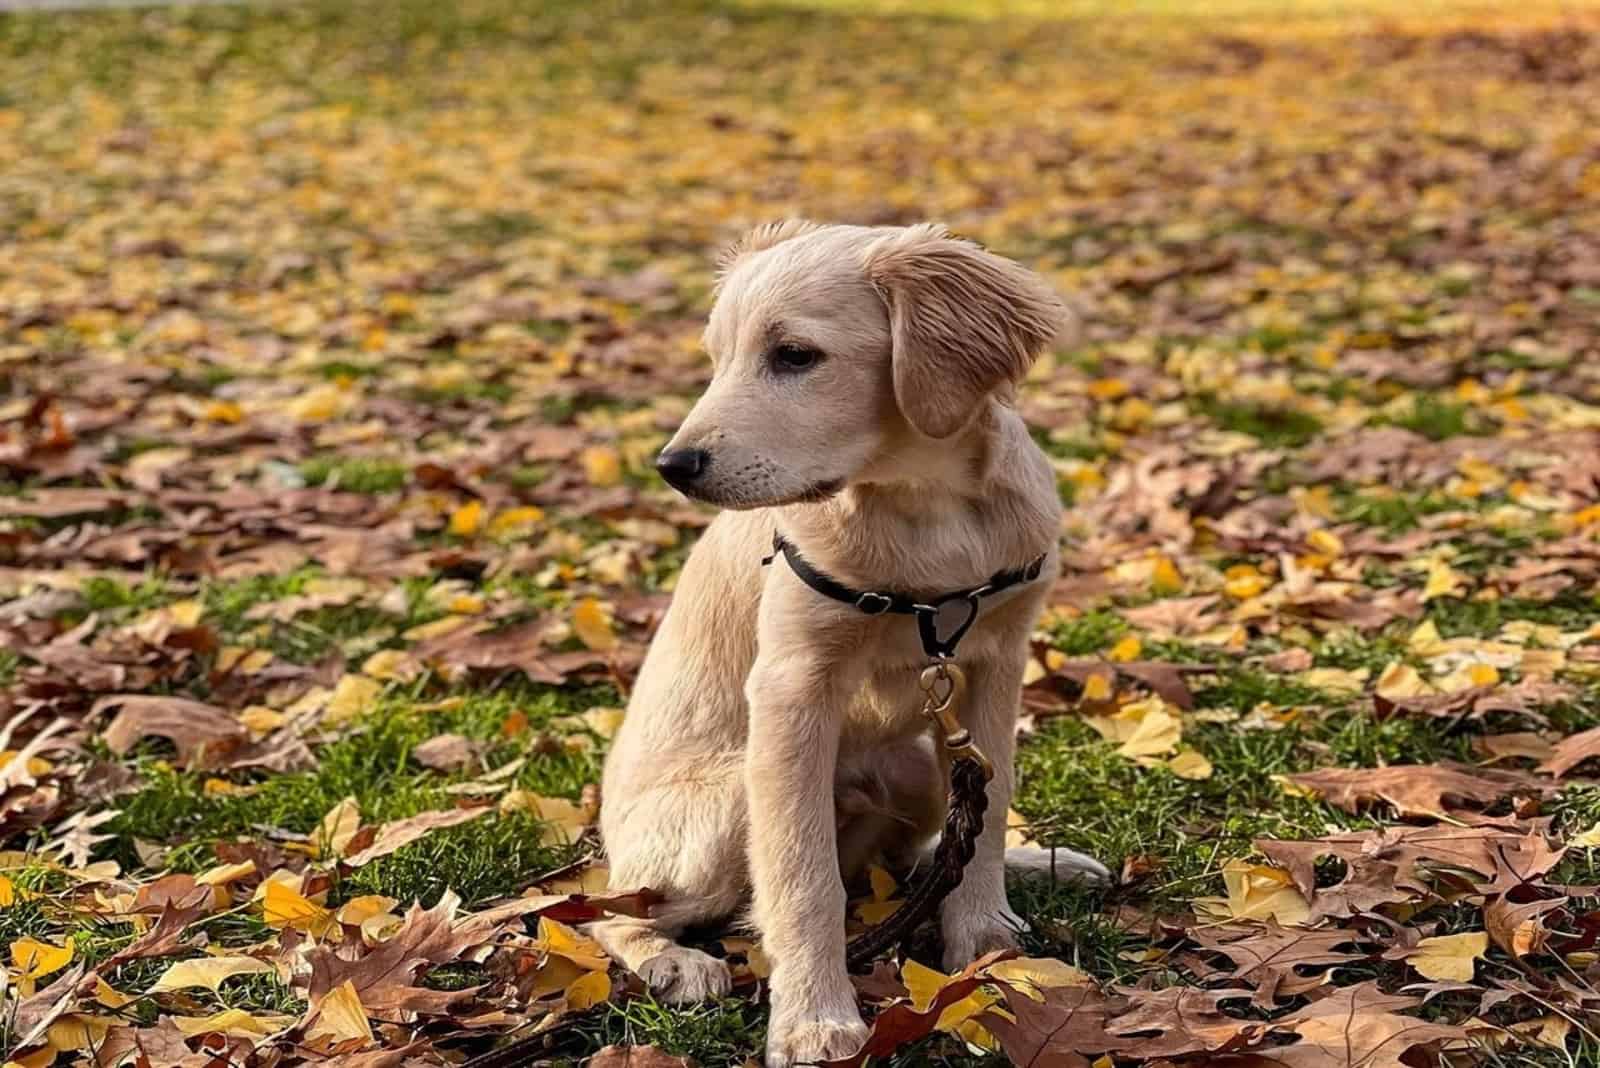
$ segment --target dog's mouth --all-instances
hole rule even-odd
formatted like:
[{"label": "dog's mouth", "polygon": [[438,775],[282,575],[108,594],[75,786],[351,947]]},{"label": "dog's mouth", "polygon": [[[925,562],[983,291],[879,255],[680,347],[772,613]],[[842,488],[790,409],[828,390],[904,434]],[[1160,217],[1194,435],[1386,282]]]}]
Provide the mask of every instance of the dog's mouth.
[{"label": "dog's mouth", "polygon": [[847,482],[843,477],[818,481],[798,492],[774,498],[756,499],[745,497],[721,498],[714,495],[702,495],[685,490],[686,494],[703,503],[711,504],[725,509],[741,511],[808,503],[819,503],[829,499],[841,491]]}]

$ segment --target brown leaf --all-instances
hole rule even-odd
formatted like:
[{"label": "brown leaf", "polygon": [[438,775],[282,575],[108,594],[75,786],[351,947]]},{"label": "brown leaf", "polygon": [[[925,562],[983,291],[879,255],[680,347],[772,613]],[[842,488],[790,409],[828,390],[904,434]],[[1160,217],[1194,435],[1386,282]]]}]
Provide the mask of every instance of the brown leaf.
[{"label": "brown leaf", "polygon": [[[1109,1021],[1105,1030],[1122,1041],[1116,1048],[1124,1055],[1147,1059],[1202,1053],[1232,1052],[1247,1047],[1259,1038],[1263,1029],[1259,1022],[1227,1015],[1220,1010],[1220,1005],[1227,1000],[1242,1000],[1245,992],[1236,990],[1207,990],[1186,986],[1172,986],[1161,990],[1123,989],[1118,991],[1129,999],[1129,1008]],[[1007,1006],[1016,1004],[1016,999],[1010,999]]]},{"label": "brown leaf", "polygon": [[696,1062],[689,1059],[668,1054],[653,1046],[630,1046],[608,1045],[593,1055],[587,1062],[587,1068],[691,1068]]},{"label": "brown leaf", "polygon": [[1016,1019],[1010,1021],[993,1012],[984,1012],[976,1019],[996,1036],[1008,1058],[1016,1065],[1055,1066],[1063,1068],[1085,1068],[1091,1062],[1086,1053],[1096,1054],[1124,1048],[1129,1043],[1107,1034],[1107,1019],[1119,1004],[1097,988],[1090,986],[1072,986],[1043,989],[1039,1001],[1008,986],[1001,985],[1007,1008]]},{"label": "brown leaf", "polygon": [[821,1062],[824,1068],[859,1068],[870,1057],[885,1057],[905,1045],[931,1034],[944,1010],[969,995],[985,982],[976,975],[979,971],[999,961],[1016,956],[1015,950],[988,954],[969,964],[938,990],[927,1009],[919,1012],[907,1001],[898,1001],[888,1006],[873,1019],[868,1037],[863,1047],[852,1056],[832,1061]]},{"label": "brown leaf", "polygon": [[108,748],[119,755],[124,755],[146,736],[159,736],[171,740],[177,749],[176,764],[191,768],[212,768],[226,765],[229,756],[249,741],[249,732],[239,721],[220,708],[201,702],[173,696],[147,696],[122,694],[103,698],[95,703],[91,712],[96,715],[109,708],[121,709],[102,734]]},{"label": "brown leaf", "polygon": [[1555,794],[1554,786],[1523,772],[1443,763],[1428,765],[1399,765],[1372,769],[1332,768],[1290,775],[1288,780],[1321,796],[1328,803],[1350,812],[1358,812],[1365,806],[1378,801],[1391,803],[1400,817],[1419,816],[1444,817],[1450,812],[1447,797],[1485,807],[1510,794],[1544,798]]},{"label": "brown leaf", "polygon": [[459,770],[478,759],[486,747],[484,743],[472,741],[458,734],[447,733],[436,736],[413,747],[411,756],[420,764],[428,768],[447,772]]},{"label": "brown leaf", "polygon": [[[1368,959],[1370,954],[1341,947],[1352,947],[1362,938],[1358,932],[1341,929],[1286,928],[1270,921],[1263,926],[1229,926],[1217,928],[1196,928],[1189,936],[1207,950],[1227,957],[1236,966],[1227,978],[1251,983],[1255,987],[1254,1004],[1270,1011],[1279,999],[1297,996],[1329,982],[1330,966]],[[1312,975],[1301,969],[1315,969]]]},{"label": "brown leaf", "polygon": [[[1275,864],[1285,869],[1311,904],[1310,920],[1368,912],[1382,905],[1430,897],[1439,872],[1466,872],[1480,877],[1479,887],[1507,889],[1545,874],[1558,863],[1563,851],[1551,848],[1540,824],[1510,827],[1494,826],[1462,827],[1453,826],[1397,827],[1336,834],[1309,841],[1254,840],[1255,848]],[[1334,887],[1315,887],[1315,862],[1323,856],[1337,857],[1347,865],[1344,879]]]},{"label": "brown leaf", "polygon": [[1600,757],[1600,725],[1566,738],[1556,744],[1553,755],[1540,766],[1539,770],[1559,778],[1582,762],[1595,757]]},{"label": "brown leaf", "polygon": [[460,825],[472,821],[493,810],[492,804],[425,812],[381,825],[370,845],[345,859],[345,863],[352,867],[360,867],[374,860],[391,854],[421,838],[432,830]]},{"label": "brown leaf", "polygon": [[347,980],[353,984],[360,1001],[372,1018],[395,1022],[408,1022],[418,1014],[446,1015],[454,1005],[472,996],[476,988],[452,991],[431,990],[417,985],[416,980],[430,968],[456,960],[474,940],[451,925],[459,899],[448,891],[434,908],[426,910],[414,904],[396,933],[367,954],[352,960],[341,957],[335,947],[322,944],[305,953],[310,968],[309,997],[317,1002]]},{"label": "brown leaf", "polygon": [[1549,913],[1565,907],[1563,900],[1538,900],[1522,904],[1512,904],[1501,895],[1488,902],[1483,911],[1485,929],[1494,943],[1516,959],[1542,951],[1551,932],[1544,924],[1543,917]]},{"label": "brown leaf", "polygon": [[1331,1064],[1364,1068],[1409,1068],[1401,1058],[1416,1046],[1466,1039],[1467,1032],[1461,1027],[1427,1022],[1398,1012],[1422,1004],[1418,998],[1383,993],[1375,981],[1340,989],[1285,1018],[1274,1022],[1274,1029],[1288,1029],[1300,1039],[1295,1045],[1255,1050],[1255,1056],[1298,1068],[1328,1068]]}]

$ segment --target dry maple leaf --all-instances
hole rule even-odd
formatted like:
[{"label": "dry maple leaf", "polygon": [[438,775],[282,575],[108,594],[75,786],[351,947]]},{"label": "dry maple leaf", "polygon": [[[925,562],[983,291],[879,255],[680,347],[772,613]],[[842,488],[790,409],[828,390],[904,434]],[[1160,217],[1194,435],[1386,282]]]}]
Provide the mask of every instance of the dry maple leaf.
[{"label": "dry maple leaf", "polygon": [[1560,899],[1538,900],[1521,904],[1512,904],[1501,895],[1488,902],[1483,911],[1486,931],[1495,944],[1516,959],[1543,951],[1551,933],[1544,921],[1545,916],[1564,907],[1566,903]]},{"label": "dry maple leaf", "polygon": [[1554,786],[1525,773],[1510,770],[1474,767],[1451,763],[1423,765],[1397,765],[1381,768],[1331,768],[1286,776],[1288,781],[1319,796],[1330,804],[1353,813],[1376,801],[1391,803],[1400,817],[1422,816],[1441,817],[1449,815],[1448,797],[1485,807],[1513,794],[1544,798],[1555,794]]},{"label": "dry maple leaf", "polygon": [[487,747],[485,743],[472,741],[458,734],[448,733],[435,736],[413,747],[411,755],[419,764],[430,769],[449,772],[460,770],[477,760]]},{"label": "dry maple leaf", "polygon": [[1119,1055],[1147,1059],[1203,1053],[1231,1052],[1246,1048],[1258,1040],[1265,1031],[1261,1022],[1227,1015],[1219,1008],[1224,1001],[1245,999],[1245,992],[1240,990],[1207,990],[1186,986],[1174,986],[1157,990],[1119,988],[1118,992],[1127,999],[1128,1008],[1107,1022],[1106,1030],[1120,1039]]},{"label": "dry maple leaf", "polygon": [[686,1058],[668,1054],[654,1046],[629,1046],[609,1045],[596,1052],[586,1063],[588,1068],[692,1068],[694,1062]]},{"label": "dry maple leaf", "polygon": [[345,858],[344,863],[351,867],[359,867],[379,858],[389,855],[417,840],[433,830],[460,825],[478,818],[493,810],[493,805],[479,805],[460,808],[425,812],[381,825],[370,845]]},{"label": "dry maple leaf", "polygon": [[1122,1048],[1129,1043],[1106,1033],[1108,1018],[1124,1004],[1093,986],[1060,987],[1044,990],[1040,999],[1002,984],[1000,988],[1012,1020],[992,1010],[979,1016],[976,1021],[993,1033],[1013,1065],[1061,1066],[1065,1068],[1088,1068],[1090,1056]]},{"label": "dry maple leaf", "polygon": [[1271,1010],[1280,998],[1293,997],[1328,983],[1332,966],[1369,959],[1372,954],[1348,949],[1364,939],[1362,933],[1353,930],[1287,928],[1269,920],[1264,926],[1231,926],[1195,929],[1188,935],[1205,949],[1226,956],[1236,967],[1224,977],[1254,984],[1253,1004]]},{"label": "dry maple leaf", "polygon": [[101,698],[90,711],[96,715],[109,708],[121,709],[103,732],[103,739],[114,753],[124,755],[146,736],[154,735],[169,739],[177,749],[176,763],[182,767],[205,768],[222,766],[233,752],[249,742],[249,732],[238,720],[224,710],[202,702],[176,697],[124,694]]},{"label": "dry maple leaf", "polygon": [[[1562,852],[1551,847],[1540,823],[1520,825],[1396,827],[1336,834],[1308,841],[1255,840],[1254,847],[1273,863],[1285,869],[1311,903],[1310,920],[1366,913],[1383,905],[1430,897],[1439,872],[1465,872],[1479,877],[1483,888],[1514,886],[1547,873],[1559,860]],[[1323,856],[1335,856],[1346,864],[1346,875],[1337,885],[1319,888],[1315,885],[1315,862]]]},{"label": "dry maple leaf", "polygon": [[1566,738],[1556,744],[1553,755],[1540,766],[1539,770],[1559,778],[1584,761],[1600,756],[1600,725]]},{"label": "dry maple leaf", "polygon": [[1285,1030],[1299,1037],[1294,1045],[1254,1050],[1255,1056],[1298,1068],[1409,1068],[1401,1058],[1416,1046],[1465,1040],[1467,1031],[1459,1027],[1427,1022],[1396,1011],[1421,1005],[1420,999],[1383,993],[1374,981],[1338,989],[1294,1014],[1272,1022],[1274,1030]]},{"label": "dry maple leaf", "polygon": [[455,928],[452,921],[460,900],[448,890],[438,904],[427,911],[414,904],[400,928],[385,942],[354,960],[343,958],[333,946],[320,945],[305,954],[310,970],[307,990],[311,999],[319,1001],[346,981],[350,981],[359,1000],[372,1018],[405,1023],[418,1014],[445,1015],[458,1003],[471,997],[477,988],[452,991],[431,990],[415,985],[421,974],[432,967],[454,961],[474,942],[472,936]]},{"label": "dry maple leaf", "polygon": [[973,994],[986,981],[977,974],[989,965],[1015,956],[1015,950],[988,954],[969,964],[938,989],[925,1009],[919,1011],[908,1001],[896,1001],[874,1016],[866,1043],[852,1056],[822,1063],[823,1068],[859,1068],[870,1057],[884,1057],[905,1045],[933,1033],[946,1009]]}]

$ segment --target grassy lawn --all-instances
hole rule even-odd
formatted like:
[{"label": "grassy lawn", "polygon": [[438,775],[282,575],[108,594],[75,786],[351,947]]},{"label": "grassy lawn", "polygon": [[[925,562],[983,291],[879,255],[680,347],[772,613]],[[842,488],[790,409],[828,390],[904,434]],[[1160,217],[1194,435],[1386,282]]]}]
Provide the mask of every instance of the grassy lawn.
[{"label": "grassy lawn", "polygon": [[[592,787],[652,625],[706,516],[666,490],[648,464],[707,376],[699,341],[716,249],[750,225],[786,214],[881,225],[934,218],[1036,267],[1083,303],[1084,338],[1039,362],[1019,402],[1069,501],[1062,582],[1035,639],[1014,818],[1019,836],[1090,852],[1123,875],[1114,889],[1015,886],[1027,954],[1075,966],[1068,986],[1124,1021],[1037,1064],[1597,1065],[1600,795],[1578,735],[1600,721],[1600,9],[1584,4],[1297,2],[863,0],[625,3],[397,2],[0,15],[0,702],[0,938],[9,962],[0,1047],[9,1064],[174,1063],[457,1063],[532,1025],[561,1027],[549,1057],[575,1063],[612,1044],[646,1045],[711,1066],[759,1058],[765,1023],[758,954],[727,1001],[681,1011],[659,1006],[568,932],[594,905],[488,908],[602,887]],[[1281,924],[1362,944],[1271,985],[1214,945]],[[910,1036],[886,1059],[905,1065],[1020,1060],[1015,1042],[962,1019]],[[1500,836],[1492,871],[1421,853],[1419,883],[1368,863],[1419,829]],[[1365,852],[1314,854],[1306,884],[1272,844],[1367,834]],[[1353,1025],[1316,1047],[1316,1010],[1349,996]],[[414,936],[405,982],[361,968]],[[232,962],[205,983],[163,977],[209,958]],[[1211,1007],[1196,1018],[1163,1008],[1185,989]],[[701,933],[716,953],[747,953],[733,930]],[[931,932],[912,955],[937,963]]]}]

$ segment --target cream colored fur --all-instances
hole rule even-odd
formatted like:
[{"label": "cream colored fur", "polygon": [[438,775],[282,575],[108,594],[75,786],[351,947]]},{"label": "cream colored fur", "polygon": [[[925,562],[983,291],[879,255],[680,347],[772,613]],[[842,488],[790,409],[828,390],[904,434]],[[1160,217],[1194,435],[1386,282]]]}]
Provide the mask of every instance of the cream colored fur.
[{"label": "cream colored fur", "polygon": [[[933,227],[867,228],[788,221],[756,229],[727,253],[705,337],[715,374],[668,448],[703,448],[711,460],[693,495],[725,507],[693,550],[643,668],[604,773],[602,825],[615,887],[652,887],[667,898],[651,919],[596,923],[593,935],[666,1000],[691,1001],[727,991],[730,977],[723,962],[673,941],[686,925],[729,916],[753,895],[753,916],[773,966],[767,1065],[777,1068],[850,1054],[866,1036],[845,971],[845,878],[879,855],[910,862],[942,825],[945,782],[921,717],[917,675],[927,661],[908,616],[869,617],[811,591],[782,561],[761,567],[777,528],[815,565],[853,587],[931,593],[971,586],[1048,550],[1045,575],[1055,575],[1060,508],[1051,468],[1008,403],[1013,385],[1065,325],[1067,311],[1036,275]],[[998,770],[989,790],[989,813],[1005,814],[1012,795],[1014,732],[1029,636],[1049,586],[1048,578],[989,601],[958,652],[970,683],[959,712]],[[963,882],[944,904],[941,919],[947,966],[1013,943],[1021,922],[1006,905],[1003,819],[991,818]],[[825,354],[809,371],[781,373],[768,356],[780,342],[806,346]],[[1056,871],[1098,880],[1108,873],[1092,859],[1060,850]]]}]

